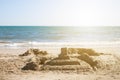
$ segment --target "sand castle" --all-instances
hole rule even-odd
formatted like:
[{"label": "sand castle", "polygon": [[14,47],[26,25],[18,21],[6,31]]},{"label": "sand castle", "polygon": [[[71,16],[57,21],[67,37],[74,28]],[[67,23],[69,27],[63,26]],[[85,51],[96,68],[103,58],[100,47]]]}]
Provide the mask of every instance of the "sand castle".
[{"label": "sand castle", "polygon": [[[111,57],[113,55],[109,55],[107,56],[100,53],[98,53],[91,49],[81,48],[61,48],[61,53],[57,56],[59,57],[52,57],[48,56],[50,57],[46,56],[49,54],[45,51],[42,51],[38,49],[31,49],[25,52],[24,54],[20,55],[21,56],[34,55],[34,56],[30,58],[28,63],[26,63],[26,65],[21,69],[26,70],[87,70],[85,71],[92,70],[97,70],[95,69],[103,67],[104,64],[104,67],[109,64],[105,63],[106,62],[102,60],[102,59],[104,55],[107,59],[107,57]],[[115,60],[112,61],[115,62]]]},{"label": "sand castle", "polygon": [[95,70],[96,65],[97,67],[97,62],[93,60],[90,56],[93,55],[91,56],[96,55],[94,56],[98,55],[99,55],[99,54],[95,52],[96,51],[90,49],[76,48],[61,48],[61,52],[58,57],[46,63],[46,65],[57,66],[69,66],[67,65],[77,66],[75,65],[80,66],[76,68],[78,69],[82,67],[82,68],[86,68],[89,69],[93,68]]}]

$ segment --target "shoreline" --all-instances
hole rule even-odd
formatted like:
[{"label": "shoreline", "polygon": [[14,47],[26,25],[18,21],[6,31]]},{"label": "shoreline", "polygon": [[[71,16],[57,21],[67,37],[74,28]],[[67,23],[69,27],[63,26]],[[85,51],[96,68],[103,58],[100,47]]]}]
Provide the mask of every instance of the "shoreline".
[{"label": "shoreline", "polygon": [[82,43],[62,42],[63,43],[56,42],[52,42],[42,43],[44,42],[36,43],[35,41],[34,45],[23,44],[22,42],[23,45],[19,45],[22,43],[16,44],[18,43],[10,43],[10,45],[5,43],[0,43],[0,54],[13,54],[17,55],[23,53],[27,50],[31,48],[37,48],[39,49],[48,51],[50,54],[56,54],[54,55],[60,54],[60,48],[64,47],[68,47],[69,49],[69,47],[80,48],[89,48],[93,49],[98,52],[108,53],[109,55],[109,53],[112,54],[116,54],[120,55],[120,43],[118,42],[106,42],[108,43],[104,42],[94,42],[88,43],[90,42],[86,43],[87,42]]}]

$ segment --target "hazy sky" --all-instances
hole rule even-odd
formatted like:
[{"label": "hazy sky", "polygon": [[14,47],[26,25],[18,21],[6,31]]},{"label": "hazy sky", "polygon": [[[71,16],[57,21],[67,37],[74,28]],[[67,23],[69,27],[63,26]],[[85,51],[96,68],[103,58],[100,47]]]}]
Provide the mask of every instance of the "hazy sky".
[{"label": "hazy sky", "polygon": [[57,26],[55,25],[62,26],[119,26],[120,24],[120,0],[0,0],[0,25],[48,25],[53,26],[51,25]]}]

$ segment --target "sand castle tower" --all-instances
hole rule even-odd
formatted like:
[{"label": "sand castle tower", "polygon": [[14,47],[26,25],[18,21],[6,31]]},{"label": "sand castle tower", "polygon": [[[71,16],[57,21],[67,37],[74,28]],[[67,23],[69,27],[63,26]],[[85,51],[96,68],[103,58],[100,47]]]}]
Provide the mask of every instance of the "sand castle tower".
[{"label": "sand castle tower", "polygon": [[68,49],[66,48],[61,48],[61,52],[58,57],[47,63],[47,64],[52,65],[80,65],[80,64],[79,60],[74,59],[73,61],[73,59],[71,60],[70,56],[68,54]]},{"label": "sand castle tower", "polygon": [[67,48],[61,48],[61,54],[57,57],[60,59],[69,59],[68,52]]}]

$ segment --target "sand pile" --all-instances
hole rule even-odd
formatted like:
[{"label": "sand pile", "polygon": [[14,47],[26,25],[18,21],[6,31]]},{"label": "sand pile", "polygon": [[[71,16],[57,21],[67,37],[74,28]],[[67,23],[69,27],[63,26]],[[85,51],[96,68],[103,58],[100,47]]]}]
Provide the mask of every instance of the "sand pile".
[{"label": "sand pile", "polygon": [[118,65],[116,64],[120,64],[119,60],[113,55],[111,54],[104,54],[99,56],[93,57],[93,58],[98,61],[98,68],[103,69],[109,69],[114,68]]},{"label": "sand pile", "polygon": [[30,62],[26,64],[22,69],[23,70],[39,70],[39,64],[38,64],[34,62]]},{"label": "sand pile", "polygon": [[81,48],[68,48],[68,54],[77,54],[75,53],[80,54],[85,53],[89,55],[90,56],[98,56],[102,53],[95,52],[93,49]]},{"label": "sand pile", "polygon": [[[43,51],[38,49],[30,49],[28,50],[24,53],[20,55],[19,56],[27,60],[25,61],[27,62],[26,65],[21,69],[24,70],[41,70],[39,66],[44,65],[45,64],[47,60],[51,60],[52,56],[47,53],[47,51]],[[29,56],[31,57],[28,57]]]},{"label": "sand pile", "polygon": [[36,56],[40,55],[44,56],[48,54],[47,51],[43,51],[39,49],[34,49],[32,48],[28,50],[24,53],[19,55],[19,56],[23,56],[36,55]]}]

